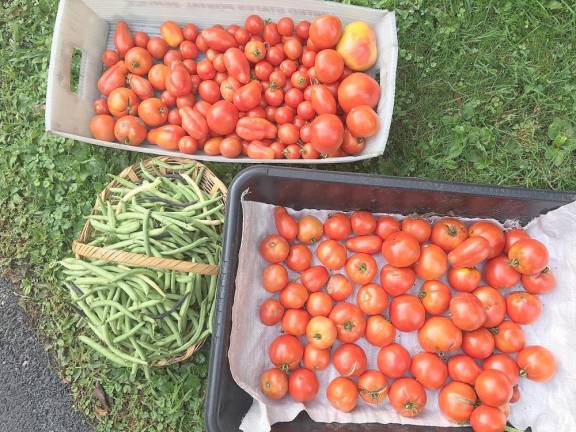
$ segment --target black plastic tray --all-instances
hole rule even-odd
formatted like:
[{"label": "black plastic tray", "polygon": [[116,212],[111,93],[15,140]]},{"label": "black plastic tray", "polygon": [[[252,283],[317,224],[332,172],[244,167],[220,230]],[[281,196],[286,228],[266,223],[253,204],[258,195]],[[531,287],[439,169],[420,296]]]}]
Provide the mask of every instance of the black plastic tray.
[{"label": "black plastic tray", "polygon": [[[466,217],[488,217],[503,221],[507,219],[519,219],[523,224],[540,215],[576,199],[576,194],[545,191],[439,182],[421,179],[378,176],[361,174],[263,166],[246,168],[235,178],[230,187],[227,203],[224,243],[218,286],[218,291],[209,369],[208,390],[205,408],[205,421],[208,432],[237,432],[242,419],[251,405],[253,399],[237,385],[231,376],[228,359],[229,340],[231,328],[231,315],[242,230],[242,213],[241,198],[243,193],[248,190],[245,199],[297,209],[307,208],[349,211],[361,209],[377,212],[409,214],[420,213],[455,214]],[[427,427],[373,424],[359,424],[315,423],[305,413],[301,413],[294,421],[286,423],[277,423],[271,427],[274,432],[396,431],[432,431],[445,429]],[[449,430],[469,430],[469,428],[450,428]]]}]

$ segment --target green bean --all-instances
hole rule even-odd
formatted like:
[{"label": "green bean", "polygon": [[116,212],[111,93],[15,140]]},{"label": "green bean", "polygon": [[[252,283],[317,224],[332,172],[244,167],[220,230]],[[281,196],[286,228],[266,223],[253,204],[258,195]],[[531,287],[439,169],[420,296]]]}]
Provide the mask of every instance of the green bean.
[{"label": "green bean", "polygon": [[128,367],[130,366],[128,362],[116,355],[101,345],[95,342],[91,339],[83,335],[79,335],[79,340],[103,356],[120,366]]},{"label": "green bean", "polygon": [[134,335],[136,333],[145,325],[145,322],[140,322],[140,323],[133,327],[129,330],[121,335],[114,338],[112,342],[114,343],[118,343],[123,341]]},{"label": "green bean", "polygon": [[91,304],[94,307],[109,305],[113,308],[114,308],[131,318],[135,320],[137,320],[136,316],[122,305],[121,303],[105,300],[98,300]]},{"label": "green bean", "polygon": [[90,219],[90,223],[95,230],[105,232],[111,234],[128,234],[133,233],[140,228],[140,221],[134,221],[124,222],[118,226],[113,228],[108,225],[102,223],[92,219]]}]

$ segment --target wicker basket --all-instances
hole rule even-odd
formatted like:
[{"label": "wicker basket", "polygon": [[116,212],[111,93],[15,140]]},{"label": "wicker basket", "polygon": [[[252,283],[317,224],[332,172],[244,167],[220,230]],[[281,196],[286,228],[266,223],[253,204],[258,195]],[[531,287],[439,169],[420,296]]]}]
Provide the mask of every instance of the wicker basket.
[{"label": "wicker basket", "polygon": [[[72,249],[77,258],[83,258],[103,260],[126,265],[146,267],[164,270],[172,270],[184,272],[190,272],[205,275],[218,275],[219,266],[205,263],[195,263],[181,260],[151,256],[89,245],[93,230],[92,226],[88,220],[78,238],[72,242]],[[200,187],[203,191],[211,195],[220,190],[225,203],[227,193],[227,189],[223,182],[216,177],[214,173],[202,164],[190,159],[166,157],[155,158],[169,164],[188,165],[192,168],[198,168],[190,175],[194,180],[201,168],[203,172]],[[152,163],[152,159],[125,168],[118,176],[136,183],[141,181],[142,168],[154,175],[164,175],[176,172]],[[200,348],[204,341],[200,342],[192,346],[179,356],[156,362],[153,366],[162,367],[181,362],[191,357],[192,354]],[[121,185],[114,180],[105,187],[100,194],[101,202],[106,202],[111,196],[111,189]],[[98,211],[99,202],[97,199],[92,213],[94,214]]]}]

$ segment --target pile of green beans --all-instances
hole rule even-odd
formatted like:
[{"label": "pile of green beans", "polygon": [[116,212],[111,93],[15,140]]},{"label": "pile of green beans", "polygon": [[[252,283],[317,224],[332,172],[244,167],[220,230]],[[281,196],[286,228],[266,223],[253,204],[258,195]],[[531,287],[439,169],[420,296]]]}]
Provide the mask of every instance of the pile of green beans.
[{"label": "pile of green beans", "polygon": [[[149,367],[182,354],[191,347],[201,342],[211,333],[216,285],[216,276],[205,275],[124,265],[98,260],[68,258],[61,261],[64,282],[73,304],[90,330],[79,336],[79,340],[115,364],[132,368],[132,377],[141,369],[149,376]],[[211,197],[199,187],[203,172],[197,167],[168,165],[156,158],[155,163],[170,169],[170,174],[154,176],[142,168],[143,181],[138,184],[116,177],[118,185],[105,202],[99,201],[98,211],[89,217],[93,230],[90,244],[112,249],[210,264],[218,264],[221,248],[222,208],[225,200],[219,191]]]}]

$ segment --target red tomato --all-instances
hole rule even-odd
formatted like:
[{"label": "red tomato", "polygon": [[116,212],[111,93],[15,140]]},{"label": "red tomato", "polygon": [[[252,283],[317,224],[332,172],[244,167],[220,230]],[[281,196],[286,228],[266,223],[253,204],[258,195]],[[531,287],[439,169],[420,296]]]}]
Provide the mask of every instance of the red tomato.
[{"label": "red tomato", "polygon": [[464,267],[459,268],[451,268],[448,272],[448,282],[450,283],[451,287],[458,291],[465,292],[471,292],[475,290],[479,285],[481,280],[481,275],[479,270],[475,267],[470,268]]},{"label": "red tomato", "polygon": [[321,114],[315,118],[311,124],[311,131],[310,141],[315,150],[321,153],[327,154],[331,154],[338,150],[343,141],[344,129],[342,122],[336,115],[330,114]]},{"label": "red tomato", "polygon": [[321,263],[328,268],[333,270],[337,270],[343,267],[346,263],[346,249],[341,244],[334,240],[325,240],[319,243],[316,254]]},{"label": "red tomato", "polygon": [[233,98],[234,105],[241,111],[248,111],[256,107],[261,103],[262,84],[258,81],[255,80],[241,87],[234,93]]},{"label": "red tomato", "polygon": [[416,274],[412,269],[407,267],[403,268],[397,268],[388,264],[387,264],[382,267],[380,275],[380,283],[384,290],[389,294],[393,296],[397,296],[403,294],[413,286],[416,280]]},{"label": "red tomato", "polygon": [[317,395],[319,388],[319,384],[316,375],[310,370],[302,367],[301,369],[297,369],[290,374],[288,387],[290,396],[296,401],[301,402],[305,402],[313,400]]},{"label": "red tomato", "polygon": [[275,368],[264,370],[260,377],[259,384],[260,391],[269,399],[276,400],[282,399],[288,391],[288,378],[286,374],[279,369]]},{"label": "red tomato", "polygon": [[106,67],[110,67],[117,63],[120,59],[120,57],[117,51],[113,50],[107,50],[105,51],[104,51],[101,57],[102,62]]},{"label": "red tomato", "polygon": [[525,348],[520,351],[517,356],[516,361],[520,369],[520,376],[526,377],[531,380],[541,382],[547,382],[556,374],[556,363],[553,353],[544,347],[537,345],[533,345]]},{"label": "red tomato", "polygon": [[412,217],[408,217],[402,220],[401,227],[402,231],[412,235],[421,243],[428,241],[431,235],[432,228],[429,222],[424,219]]},{"label": "red tomato", "polygon": [[189,136],[184,136],[179,140],[178,145],[178,149],[183,153],[187,154],[191,154],[195,153],[198,149],[199,145],[197,140]]},{"label": "red tomato", "polygon": [[264,288],[268,291],[272,293],[280,291],[284,289],[288,283],[288,274],[285,268],[279,264],[271,264],[265,268],[262,274],[262,283]]},{"label": "red tomato", "polygon": [[495,354],[487,358],[483,363],[483,368],[485,369],[498,370],[506,375],[512,385],[514,386],[518,383],[520,375],[519,367],[513,359],[509,356],[505,354]]},{"label": "red tomato", "polygon": [[511,320],[519,324],[529,324],[537,320],[541,316],[542,310],[542,305],[538,297],[529,293],[523,292],[511,292],[506,298],[506,306],[507,312]]},{"label": "red tomato", "polygon": [[199,33],[198,28],[195,24],[189,23],[182,28],[182,32],[185,39],[191,41],[195,41]]},{"label": "red tomato", "polygon": [[477,359],[484,359],[488,357],[493,353],[495,345],[492,333],[486,328],[482,327],[473,331],[463,333],[462,350],[471,357]]},{"label": "red tomato", "polygon": [[364,401],[372,405],[377,405],[385,400],[388,393],[388,383],[386,377],[380,372],[376,370],[369,370],[360,376],[358,383],[358,388],[360,396]]},{"label": "red tomato", "polygon": [[377,225],[377,221],[375,217],[370,213],[365,211],[356,211],[352,213],[350,220],[352,231],[357,235],[367,235],[372,234],[375,230]]},{"label": "red tomato", "polygon": [[300,89],[296,88],[292,88],[286,92],[284,96],[284,100],[287,106],[292,107],[290,108],[296,109],[300,105],[299,104],[304,102],[304,98],[303,93]]},{"label": "red tomato", "polygon": [[497,289],[510,288],[520,282],[521,276],[510,264],[509,260],[504,256],[498,256],[487,261],[484,270],[484,278],[489,285]]},{"label": "red tomato", "polygon": [[164,39],[157,36],[153,36],[148,40],[146,48],[152,56],[158,60],[163,59],[165,55],[168,50],[168,45]]},{"label": "red tomato", "polygon": [[342,74],[344,67],[344,61],[341,55],[335,49],[326,49],[319,51],[315,57],[315,65],[316,75],[319,81],[323,83],[333,83],[339,80]]},{"label": "red tomato", "polygon": [[279,299],[281,304],[286,308],[291,308],[295,309],[302,308],[305,304],[308,298],[309,293],[303,285],[293,282],[289,282],[286,286],[280,293]]},{"label": "red tomato", "polygon": [[[299,138],[299,130],[294,124],[290,123],[280,124],[278,127],[278,140],[285,145],[296,144]],[[278,113],[279,109],[275,112]]]},{"label": "red tomato", "polygon": [[367,105],[361,105],[351,109],[346,116],[346,126],[350,132],[354,137],[361,137],[365,138],[373,136],[378,132],[379,126],[379,118],[377,113],[372,108]]},{"label": "red tomato", "polygon": [[358,390],[355,383],[350,379],[342,377],[338,377],[330,382],[326,390],[326,397],[334,408],[343,412],[350,412],[357,406]]},{"label": "red tomato", "polygon": [[227,135],[234,132],[238,118],[238,111],[234,104],[228,101],[222,100],[213,104],[209,110],[206,119],[209,129],[214,133],[218,135]]},{"label": "red tomato", "polygon": [[483,369],[470,357],[466,355],[457,355],[450,358],[447,363],[449,376],[453,380],[473,385],[476,379]]},{"label": "red tomato", "polygon": [[287,210],[282,207],[276,207],[274,210],[274,215],[275,225],[278,233],[287,240],[290,241],[294,240],[297,236],[298,232],[298,223],[295,218],[288,214]]},{"label": "red tomato", "polygon": [[499,408],[495,408],[487,405],[480,405],[474,409],[470,416],[470,424],[475,432],[493,432],[504,431],[506,427],[507,416]]},{"label": "red tomato", "polygon": [[294,145],[289,145],[284,149],[283,154],[286,159],[299,159],[301,155],[300,152],[301,149],[299,145],[293,144]]},{"label": "red tomato", "polygon": [[310,316],[307,311],[300,309],[288,309],[284,314],[282,321],[281,326],[283,333],[292,335],[297,336],[301,336],[306,334],[307,325],[310,319]]},{"label": "red tomato", "polygon": [[307,269],[311,266],[312,258],[312,253],[309,248],[301,244],[291,245],[288,256],[286,259],[286,265],[292,270],[296,272],[301,272]]},{"label": "red tomato", "polygon": [[213,80],[205,80],[200,82],[198,89],[198,93],[202,99],[211,104],[216,102],[221,99],[221,96],[219,84]]},{"label": "red tomato", "polygon": [[506,313],[506,306],[504,298],[497,290],[489,286],[483,286],[473,291],[473,294],[481,301],[486,313],[486,320],[483,325],[484,327],[491,328],[500,324],[503,320]]},{"label": "red tomato", "polygon": [[268,299],[262,303],[259,310],[260,318],[261,322],[267,326],[271,326],[279,323],[284,315],[284,307],[277,300],[273,299]]},{"label": "red tomato", "polygon": [[323,227],[324,234],[330,239],[337,240],[335,241],[347,239],[350,234],[351,230],[351,224],[349,218],[345,214],[341,213],[336,213],[329,216],[325,221]]},{"label": "red tomato", "polygon": [[116,49],[120,55],[120,57],[124,57],[124,56],[128,50],[135,46],[134,40],[132,35],[126,22],[122,21],[117,21],[114,36],[114,44]]},{"label": "red tomato", "polygon": [[[250,39],[250,34],[247,30],[243,28],[240,28],[235,31],[233,36],[237,43],[241,46],[245,45]],[[198,41],[196,41],[197,44],[200,50],[200,46]]]},{"label": "red tomato", "polygon": [[136,94],[139,98],[143,99],[153,98],[155,95],[155,91],[153,86],[151,82],[145,78],[139,76],[134,74],[129,74],[127,77],[127,81],[129,86]]},{"label": "red tomato", "polygon": [[544,294],[553,291],[556,286],[556,279],[553,273],[552,273],[547,266],[541,273],[533,275],[522,275],[522,285],[526,291],[532,294]]},{"label": "red tomato", "polygon": [[312,105],[310,101],[303,101],[298,104],[296,109],[297,111],[298,116],[305,120],[310,120],[315,117],[315,112]]},{"label": "red tomato", "polygon": [[309,322],[306,329],[306,336],[309,344],[318,349],[327,349],[333,345],[338,335],[338,330],[334,322],[330,319],[323,316],[314,316]]},{"label": "red tomato", "polygon": [[328,316],[333,308],[333,300],[327,293],[323,292],[314,292],[310,294],[310,295],[306,304],[306,308],[308,312],[311,316]]},{"label": "red tomato", "polygon": [[439,389],[445,382],[448,376],[448,370],[446,365],[442,359],[436,354],[426,352],[422,352],[417,354],[412,358],[411,373],[420,384],[429,389]]},{"label": "red tomato", "polygon": [[334,352],[332,359],[335,368],[342,376],[349,377],[362,375],[366,371],[367,365],[367,358],[364,350],[357,345],[352,343],[346,343],[339,346]]},{"label": "red tomato", "polygon": [[330,91],[327,86],[320,84],[316,84],[311,87],[311,95],[310,100],[313,107],[317,114],[336,114],[337,110],[337,105],[336,100]]},{"label": "red tomato", "polygon": [[530,275],[542,272],[548,266],[549,255],[546,246],[537,240],[533,239],[523,239],[515,243],[508,251],[508,257],[512,266],[520,273]]},{"label": "red tomato", "polygon": [[148,73],[148,81],[152,84],[153,88],[159,91],[164,91],[166,88],[165,82],[167,77],[170,71],[167,65],[161,64],[156,64],[152,66]]},{"label": "red tomato", "polygon": [[411,357],[407,350],[401,345],[397,343],[392,343],[383,347],[378,351],[377,362],[378,367],[382,373],[388,377],[394,378],[398,378],[402,376],[410,370],[411,362]]},{"label": "red tomato", "polygon": [[414,269],[419,277],[425,280],[433,280],[442,277],[446,272],[448,268],[448,265],[446,253],[438,246],[434,244],[427,244],[420,247],[420,255],[417,262],[414,265]]},{"label": "red tomato", "polygon": [[474,387],[479,399],[486,405],[497,407],[505,404],[511,399],[513,391],[512,386],[506,375],[498,370],[487,369],[480,373],[475,382]]},{"label": "red tomato", "polygon": [[302,343],[295,336],[289,335],[281,335],[274,340],[269,347],[268,351],[270,359],[274,365],[278,367],[283,371],[287,372],[289,370],[295,369],[299,364],[302,359],[304,350]]},{"label": "red tomato", "polygon": [[308,75],[307,74],[301,71],[297,71],[292,74],[290,78],[290,82],[294,88],[300,89],[301,90],[306,89],[309,85],[310,84]]},{"label": "red tomato", "polygon": [[396,232],[400,231],[401,227],[400,222],[392,216],[380,216],[377,221],[376,234],[385,240],[392,234]]},{"label": "red tomato", "polygon": [[260,34],[263,32],[265,24],[264,20],[260,16],[256,15],[249,15],[245,20],[244,26],[248,32],[254,35]]},{"label": "red tomato", "polygon": [[137,47],[146,48],[149,40],[149,35],[145,32],[139,31],[134,34],[134,40],[135,44]]},{"label": "red tomato", "polygon": [[388,300],[386,292],[378,285],[373,283],[368,284],[363,286],[358,290],[356,298],[356,303],[362,311],[368,315],[375,315],[383,313],[386,309],[388,305]]},{"label": "red tomato", "polygon": [[521,326],[509,320],[505,320],[492,330],[494,336],[496,348],[501,351],[507,353],[518,352],[524,347],[525,341],[525,336]]},{"label": "red tomato", "polygon": [[317,265],[309,268],[300,274],[300,279],[303,285],[311,292],[317,292],[326,285],[330,277],[328,272],[325,267]]},{"label": "red tomato", "polygon": [[278,44],[269,48],[266,55],[266,60],[270,63],[275,66],[278,66],[285,58],[285,53],[282,44]]},{"label": "red tomato", "polygon": [[371,344],[377,346],[386,346],[394,341],[396,334],[396,329],[391,322],[387,320],[381,315],[373,315],[368,318],[366,325],[366,340]]},{"label": "red tomato", "polygon": [[364,317],[364,313],[355,305],[346,302],[335,305],[330,314],[329,317],[336,326],[339,340],[345,343],[350,343],[354,342],[364,335],[366,326],[366,321]]},{"label": "red tomato", "polygon": [[342,80],[338,88],[338,101],[344,112],[348,113],[351,109],[362,105],[366,105],[372,108],[376,106],[380,98],[380,88],[377,82],[372,77],[365,73],[357,72],[351,74]]},{"label": "red tomato", "polygon": [[254,63],[258,63],[264,61],[266,57],[266,47],[263,41],[250,40],[252,41],[247,42],[244,48],[244,53],[246,57],[250,62]]},{"label": "red tomato", "polygon": [[508,253],[511,246],[520,240],[525,239],[529,239],[530,237],[528,233],[524,229],[518,228],[513,229],[505,231],[505,243],[504,252]]},{"label": "red tomato", "polygon": [[451,298],[451,292],[449,287],[442,282],[433,280],[431,281],[427,281],[423,284],[419,293],[419,297],[427,313],[434,315],[441,315],[448,309]]},{"label": "red tomato", "polygon": [[346,265],[346,271],[348,276],[353,283],[364,285],[372,282],[377,272],[377,264],[373,257],[367,254],[361,253],[357,253],[348,258]]},{"label": "red tomato", "polygon": [[425,321],[425,309],[418,297],[411,295],[404,294],[399,296],[394,297],[390,305],[390,318],[393,325],[401,331],[408,332],[415,331],[422,327]]},{"label": "red tomato", "polygon": [[353,137],[349,130],[345,130],[344,140],[341,148],[344,152],[350,155],[353,155],[361,153],[365,147],[366,143],[365,138],[359,137]]},{"label": "red tomato", "polygon": [[389,235],[383,244],[382,249],[383,255],[390,265],[397,267],[407,267],[417,262],[420,255],[420,245],[417,239],[411,235],[401,231]]},{"label": "red tomato", "polygon": [[[293,122],[294,118],[294,110],[285,105],[278,107],[275,111],[275,121],[280,125],[289,124],[287,123]],[[297,141],[299,134],[299,130],[296,128],[295,135]],[[278,136],[280,139],[280,126],[278,129]],[[295,128],[295,127],[292,123],[287,127],[291,127]],[[292,139],[289,140],[295,142],[290,142],[290,144],[294,144],[296,142]]]},{"label": "red tomato", "polygon": [[447,252],[450,252],[468,238],[468,228],[460,221],[453,218],[442,218],[435,223],[432,229],[431,237],[431,241],[439,246]]},{"label": "red tomato", "polygon": [[255,65],[254,68],[254,72],[256,76],[256,78],[262,81],[268,81],[268,80],[270,76],[273,71],[273,66],[269,63],[265,61],[261,61]]},{"label": "red tomato", "polygon": [[106,99],[98,99],[94,101],[93,105],[93,109],[95,113],[95,114],[99,115],[100,114],[109,114],[109,111]]},{"label": "red tomato", "polygon": [[449,420],[456,423],[463,423],[467,422],[475,406],[477,398],[474,389],[468,384],[461,382],[453,381],[446,385],[440,392],[438,396],[438,399],[440,410],[445,417]]},{"label": "red tomato", "polygon": [[274,263],[279,263],[285,260],[288,256],[290,251],[290,247],[287,242],[283,237],[276,235],[269,235],[261,242],[260,247],[260,252],[263,257],[269,262]]},{"label": "red tomato", "polygon": [[351,295],[353,291],[353,287],[351,282],[344,276],[340,274],[335,274],[330,277],[327,286],[327,291],[330,295],[335,301],[343,301]]},{"label": "red tomato", "polygon": [[461,347],[462,339],[462,331],[448,318],[441,316],[435,316],[428,319],[418,331],[418,339],[421,346],[425,351],[439,353],[446,353],[456,351]]},{"label": "red tomato", "polygon": [[115,121],[111,115],[105,114],[99,114],[94,116],[93,116],[90,122],[90,130],[93,137],[99,140],[108,141],[115,141]]},{"label": "red tomato", "polygon": [[331,15],[324,15],[314,19],[309,28],[309,38],[313,43],[315,48],[318,50],[335,47],[339,40],[342,34],[342,27],[340,19],[338,17]]},{"label": "red tomato", "polygon": [[480,221],[473,224],[469,227],[469,237],[478,236],[485,238],[490,243],[490,252],[488,258],[492,258],[501,254],[504,248],[505,242],[505,236],[501,227],[494,223],[489,221]]},{"label": "red tomato", "polygon": [[304,357],[303,359],[304,367],[313,371],[326,369],[330,364],[330,349],[319,349],[310,344],[306,344],[304,352]]},{"label": "red tomato", "polygon": [[302,54],[303,49],[301,41],[295,37],[289,37],[284,40],[283,49],[285,54],[288,59],[295,60],[299,58]]},{"label": "red tomato", "polygon": [[[137,115],[140,101],[137,95],[131,90],[124,87],[113,89],[107,99],[108,108],[111,114],[116,117],[120,117],[128,115]],[[154,120],[161,115],[160,111],[161,101],[157,100],[159,104],[153,103],[149,105],[157,105],[154,110],[150,109],[145,110],[147,119]],[[157,111],[153,117],[152,111]]]},{"label": "red tomato", "polygon": [[347,249],[353,252],[360,252],[370,254],[375,254],[381,251],[382,244],[382,240],[379,236],[375,235],[366,235],[362,236],[359,236],[348,239],[345,243]]},{"label": "red tomato", "polygon": [[175,49],[173,50],[168,50],[166,54],[164,55],[163,62],[166,66],[170,67],[174,64],[178,64],[182,62],[182,55],[180,51]]},{"label": "red tomato", "polygon": [[271,46],[275,45],[281,42],[282,38],[278,30],[276,23],[270,22],[265,25],[263,32],[263,38],[266,43]]},{"label": "red tomato", "polygon": [[465,240],[448,254],[448,260],[452,267],[460,268],[461,267],[472,267],[480,263],[486,259],[490,252],[490,245],[487,240],[482,237],[470,237]]},{"label": "red tomato", "polygon": [[[138,118],[130,115],[126,115],[117,120],[114,126],[114,135],[117,141],[124,144],[133,145],[140,145],[146,138],[146,128],[143,122]],[[104,122],[106,121],[106,117],[95,116]],[[94,127],[93,122],[90,127]],[[103,130],[102,133],[106,133]]]},{"label": "red tomato", "polygon": [[408,417],[413,417],[417,416],[422,412],[427,401],[427,398],[425,390],[423,386],[415,380],[411,378],[402,378],[395,381],[390,387],[388,396],[392,406],[401,416]]},{"label": "red tomato", "polygon": [[461,329],[467,331],[475,330],[481,327],[485,322],[487,317],[483,305],[477,297],[469,293],[457,293],[450,302],[449,310],[451,319],[456,326]]},{"label": "red tomato", "polygon": [[315,217],[310,215],[305,215],[299,220],[298,225],[298,240],[303,243],[309,244],[314,243],[320,240],[323,234],[323,225],[321,221]]}]

